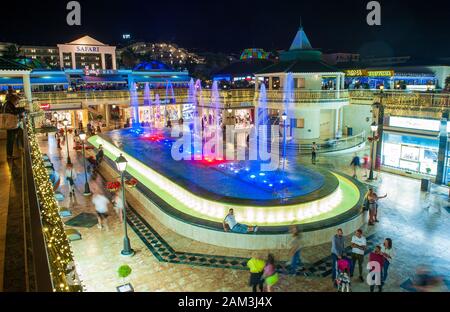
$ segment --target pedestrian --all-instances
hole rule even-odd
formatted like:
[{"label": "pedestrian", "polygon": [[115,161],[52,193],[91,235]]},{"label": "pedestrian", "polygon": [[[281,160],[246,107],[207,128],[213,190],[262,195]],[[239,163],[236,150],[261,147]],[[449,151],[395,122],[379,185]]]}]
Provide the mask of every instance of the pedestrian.
[{"label": "pedestrian", "polygon": [[104,195],[100,194],[95,194],[92,199],[92,203],[94,204],[97,215],[98,223],[98,228],[102,230],[103,226],[104,224],[107,230],[108,228],[107,220],[108,214],[107,216],[108,210],[108,204],[111,202]]},{"label": "pedestrian", "polygon": [[65,177],[68,183],[69,189],[69,196],[75,196],[75,182],[74,182],[77,177],[77,173],[76,172],[73,168],[73,164],[70,163],[66,165]]},{"label": "pedestrian", "polygon": [[345,250],[344,245],[344,241],[343,232],[341,228],[339,228],[336,233],[332,238],[331,254],[332,262],[332,281],[335,285],[337,270],[337,263],[338,259],[342,259]]},{"label": "pedestrian", "polygon": [[379,196],[374,192],[372,187],[371,186],[367,195],[367,199],[369,207],[369,220],[368,225],[374,225],[374,222],[380,222],[377,218],[377,214],[378,202],[379,199],[382,199],[387,197],[387,193],[383,196]]},{"label": "pedestrian", "polygon": [[117,191],[112,201],[113,206],[116,213],[119,217],[120,222],[122,223],[123,221],[123,209],[124,207],[123,202],[123,198],[120,191]]},{"label": "pedestrian", "polygon": [[[382,253],[381,252],[381,246],[377,245],[372,253],[370,253],[369,258],[369,262],[367,266],[369,270],[369,272],[376,271],[371,275],[372,281],[372,283],[370,283],[370,292],[374,291],[375,286],[379,286],[378,287],[379,292],[382,292],[382,271],[384,264],[384,257]],[[372,263],[378,263],[378,268]]]},{"label": "pedestrian", "polygon": [[56,132],[55,135],[57,144],[57,148],[60,149],[61,149],[61,141],[60,136],[58,132]]},{"label": "pedestrian", "polygon": [[365,170],[364,178],[365,177],[369,176],[368,175],[368,171],[370,167],[370,159],[368,155],[366,153],[363,158],[363,166]]},{"label": "pedestrian", "polygon": [[248,267],[250,271],[250,275],[249,284],[252,289],[253,292],[257,292],[257,288],[258,286],[261,292],[263,291],[263,287],[264,281],[262,278],[264,271],[265,265],[265,261],[261,259],[255,254],[252,257],[247,263],[247,267]]},{"label": "pedestrian", "polygon": [[[16,94],[12,88],[13,87],[9,87],[6,95],[6,99],[5,103],[1,106],[1,113],[6,114],[10,114],[15,115],[19,118],[22,113],[24,112],[24,108],[18,108],[17,105],[20,99]],[[7,159],[10,160],[17,159],[18,157],[13,155],[14,149],[14,143],[16,142],[16,138],[18,134],[18,127],[6,130],[7,136]]]},{"label": "pedestrian", "polygon": [[231,207],[228,214],[223,221],[223,228],[225,232],[232,231],[230,232],[245,234],[249,232],[253,232],[256,233],[258,229],[257,225],[253,226],[249,226],[244,224],[237,223],[237,222],[234,215],[234,211]]},{"label": "pedestrian", "polygon": [[383,243],[381,247],[381,252],[384,257],[384,261],[382,273],[382,286],[383,286],[387,278],[388,274],[388,269],[393,260],[394,256],[394,252],[391,238],[386,238]]},{"label": "pedestrian", "polygon": [[351,241],[352,253],[351,257],[352,259],[351,275],[353,278],[354,271],[356,264],[358,264],[359,274],[359,278],[362,283],[364,280],[362,274],[362,267],[364,259],[364,254],[367,246],[367,242],[365,236],[364,238],[363,233],[361,229],[358,229],[353,237]]},{"label": "pedestrian", "polygon": [[278,273],[276,272],[275,259],[273,255],[274,254],[268,254],[268,256],[265,267],[264,268],[263,275],[262,277],[266,286],[267,293],[268,292],[272,292],[273,290],[273,286],[278,282],[279,276],[278,278]]},{"label": "pedestrian", "polygon": [[104,156],[104,153],[102,144],[100,144],[97,152],[95,158],[96,156],[96,167],[98,167],[102,161]]},{"label": "pedestrian", "polygon": [[316,160],[318,147],[316,143],[317,142],[313,142],[312,144],[311,151],[311,156],[312,164],[316,164]]},{"label": "pedestrian", "polygon": [[296,275],[297,267],[300,266],[302,270],[303,268],[304,270],[303,264],[301,260],[301,245],[300,234],[298,228],[295,226],[291,228],[292,237],[290,245],[290,249],[289,253],[290,257],[290,273],[294,275]]},{"label": "pedestrian", "polygon": [[355,154],[351,161],[350,165],[353,169],[353,178],[357,178],[357,168],[361,166],[361,164],[359,156],[356,154]]}]

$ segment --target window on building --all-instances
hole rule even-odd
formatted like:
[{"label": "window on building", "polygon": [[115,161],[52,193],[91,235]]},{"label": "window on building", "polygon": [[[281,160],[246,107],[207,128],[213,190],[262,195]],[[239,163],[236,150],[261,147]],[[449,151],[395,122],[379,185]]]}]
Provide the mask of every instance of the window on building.
[{"label": "window on building", "polygon": [[273,90],[277,90],[280,89],[280,77],[272,77],[272,88]]}]

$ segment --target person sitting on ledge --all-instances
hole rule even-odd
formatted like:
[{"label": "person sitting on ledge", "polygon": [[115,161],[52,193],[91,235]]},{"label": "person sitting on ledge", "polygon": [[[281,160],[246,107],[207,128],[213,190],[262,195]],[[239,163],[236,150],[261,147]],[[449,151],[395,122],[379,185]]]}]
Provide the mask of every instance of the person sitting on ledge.
[{"label": "person sitting on ledge", "polygon": [[237,222],[234,215],[234,211],[233,209],[229,209],[229,213],[228,214],[223,221],[223,227],[225,232],[231,231],[232,232],[245,234],[249,232],[257,232],[258,228],[257,226],[250,226],[238,223]]}]

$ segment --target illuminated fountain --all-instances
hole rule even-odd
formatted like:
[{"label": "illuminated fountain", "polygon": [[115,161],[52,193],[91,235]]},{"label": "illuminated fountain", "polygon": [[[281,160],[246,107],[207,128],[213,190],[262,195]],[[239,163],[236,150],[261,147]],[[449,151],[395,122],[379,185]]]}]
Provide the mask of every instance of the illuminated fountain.
[{"label": "illuminated fountain", "polygon": [[154,115],[155,121],[155,128],[161,128],[162,126],[161,107],[160,97],[158,93],[157,95],[156,93],[154,103],[155,111]]},{"label": "illuminated fountain", "polygon": [[132,128],[136,128],[140,127],[139,116],[139,104],[138,97],[137,86],[134,82],[130,87],[130,105],[132,109]]},{"label": "illuminated fountain", "polygon": [[[212,153],[215,149],[202,153],[195,144],[195,139],[203,145],[199,109],[204,109],[201,85],[199,79],[195,83],[191,80],[188,95],[188,103],[192,109],[191,119],[183,130],[193,135],[194,140],[189,141],[189,145],[178,148],[179,138],[166,131],[155,132],[148,136],[137,136],[126,129],[116,130],[91,137],[88,141],[95,146],[102,144],[105,154],[109,159],[114,160],[122,153],[128,161],[127,172],[141,182],[135,192],[140,192],[140,201],[163,224],[180,234],[202,242],[226,247],[252,249],[286,248],[286,242],[290,239],[289,226],[295,224],[301,229],[304,246],[325,243],[335,233],[336,227],[342,227],[346,233],[352,232],[363,224],[361,208],[366,190],[363,185],[342,174],[319,168],[306,166],[293,160],[284,170],[262,170],[262,160],[224,160],[213,157]],[[234,209],[237,221],[249,225],[257,224],[260,228],[256,236],[222,232],[222,222],[230,207]],[[220,117],[221,105],[217,84],[213,84],[211,92],[211,99],[207,106],[214,112],[212,125],[214,130],[220,129]],[[261,85],[256,121],[257,125],[270,125],[265,85]],[[291,74],[285,86],[284,108],[288,125],[293,113],[293,82]],[[155,95],[156,116],[160,115],[160,98]],[[189,149],[189,158],[176,158],[173,154],[182,155]]]},{"label": "illuminated fountain", "polygon": [[144,106],[148,106],[148,113],[146,122],[147,121],[148,123],[151,131],[152,126],[151,125],[152,119],[151,121],[152,111],[152,104],[150,92],[149,83],[147,83],[149,82],[145,83],[144,92]]}]

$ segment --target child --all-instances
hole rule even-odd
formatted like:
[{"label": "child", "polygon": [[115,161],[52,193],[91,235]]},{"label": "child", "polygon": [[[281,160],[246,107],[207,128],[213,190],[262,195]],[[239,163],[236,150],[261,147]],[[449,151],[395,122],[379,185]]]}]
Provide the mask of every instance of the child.
[{"label": "child", "polygon": [[349,271],[350,273],[350,262],[344,255],[342,258],[337,261],[338,273],[338,275],[336,279],[336,284],[338,288],[338,291],[342,291],[343,293],[346,289],[348,293],[349,292],[351,288],[351,281]]},{"label": "child", "polygon": [[272,288],[278,281],[278,273],[276,272],[275,261],[273,254],[269,254],[267,260],[265,267],[264,266],[263,278],[266,285],[267,292],[272,292]]},{"label": "child", "polygon": [[345,267],[344,271],[340,272],[336,280],[336,284],[338,285],[338,289],[337,291],[345,292],[350,292],[351,288],[351,280],[349,276],[349,269]]}]

